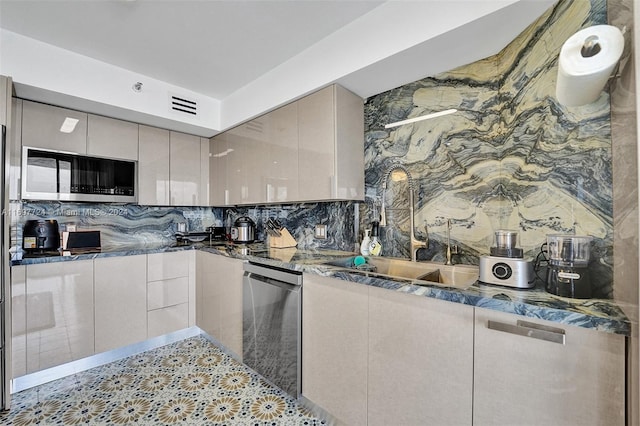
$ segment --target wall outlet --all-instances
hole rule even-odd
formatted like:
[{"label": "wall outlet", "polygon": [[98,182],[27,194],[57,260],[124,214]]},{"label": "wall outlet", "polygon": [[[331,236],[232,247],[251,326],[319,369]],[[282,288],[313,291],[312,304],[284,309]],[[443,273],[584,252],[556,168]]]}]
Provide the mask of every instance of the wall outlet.
[{"label": "wall outlet", "polygon": [[327,237],[327,225],[320,224],[316,224],[315,227],[315,232],[314,237],[317,239],[326,239]]}]

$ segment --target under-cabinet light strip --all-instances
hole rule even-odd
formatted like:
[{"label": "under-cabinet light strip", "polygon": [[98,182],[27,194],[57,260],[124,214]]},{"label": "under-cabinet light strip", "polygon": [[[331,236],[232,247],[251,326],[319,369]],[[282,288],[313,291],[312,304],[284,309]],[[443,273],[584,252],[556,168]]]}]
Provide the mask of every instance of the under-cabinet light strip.
[{"label": "under-cabinet light strip", "polygon": [[438,112],[421,116],[408,119],[392,123],[385,125],[385,128],[390,128],[425,120],[434,118],[450,114],[457,112],[457,109],[449,109],[442,111]]}]

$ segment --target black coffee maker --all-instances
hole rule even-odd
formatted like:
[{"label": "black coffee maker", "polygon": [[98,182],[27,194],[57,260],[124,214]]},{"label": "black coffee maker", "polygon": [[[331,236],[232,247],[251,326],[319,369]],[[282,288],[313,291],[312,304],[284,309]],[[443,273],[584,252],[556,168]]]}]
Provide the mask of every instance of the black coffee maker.
[{"label": "black coffee maker", "polygon": [[27,220],[24,225],[23,232],[23,242],[22,246],[25,251],[30,252],[56,251],[60,246],[60,237],[58,224],[56,220],[45,220],[39,219],[37,220]]},{"label": "black coffee maker", "polygon": [[555,234],[547,236],[548,264],[546,290],[551,293],[560,296],[574,298],[592,298],[592,289],[589,270],[591,236],[564,235]]}]

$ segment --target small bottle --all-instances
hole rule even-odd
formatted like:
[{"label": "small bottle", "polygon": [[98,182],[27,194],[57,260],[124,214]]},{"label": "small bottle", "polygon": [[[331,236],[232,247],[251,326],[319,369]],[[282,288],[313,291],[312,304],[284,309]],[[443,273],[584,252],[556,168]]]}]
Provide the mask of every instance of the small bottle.
[{"label": "small bottle", "polygon": [[372,230],[366,229],[365,231],[365,235],[360,246],[360,252],[362,256],[368,256],[370,253],[369,248],[371,241],[370,235],[371,231]]},{"label": "small bottle", "polygon": [[382,245],[378,239],[379,231],[379,221],[373,221],[371,225],[372,225],[371,236],[371,241],[369,247],[369,251],[370,255],[375,256],[380,256],[382,249]]}]

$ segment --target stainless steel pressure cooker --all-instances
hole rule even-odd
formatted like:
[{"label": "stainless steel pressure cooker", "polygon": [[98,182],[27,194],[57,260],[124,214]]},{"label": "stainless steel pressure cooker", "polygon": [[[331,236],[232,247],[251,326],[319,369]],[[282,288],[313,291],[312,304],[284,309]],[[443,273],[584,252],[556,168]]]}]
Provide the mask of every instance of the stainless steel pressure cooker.
[{"label": "stainless steel pressure cooker", "polygon": [[231,237],[234,242],[245,243],[252,243],[255,239],[256,224],[249,216],[243,216],[236,219],[233,226],[231,230]]}]

